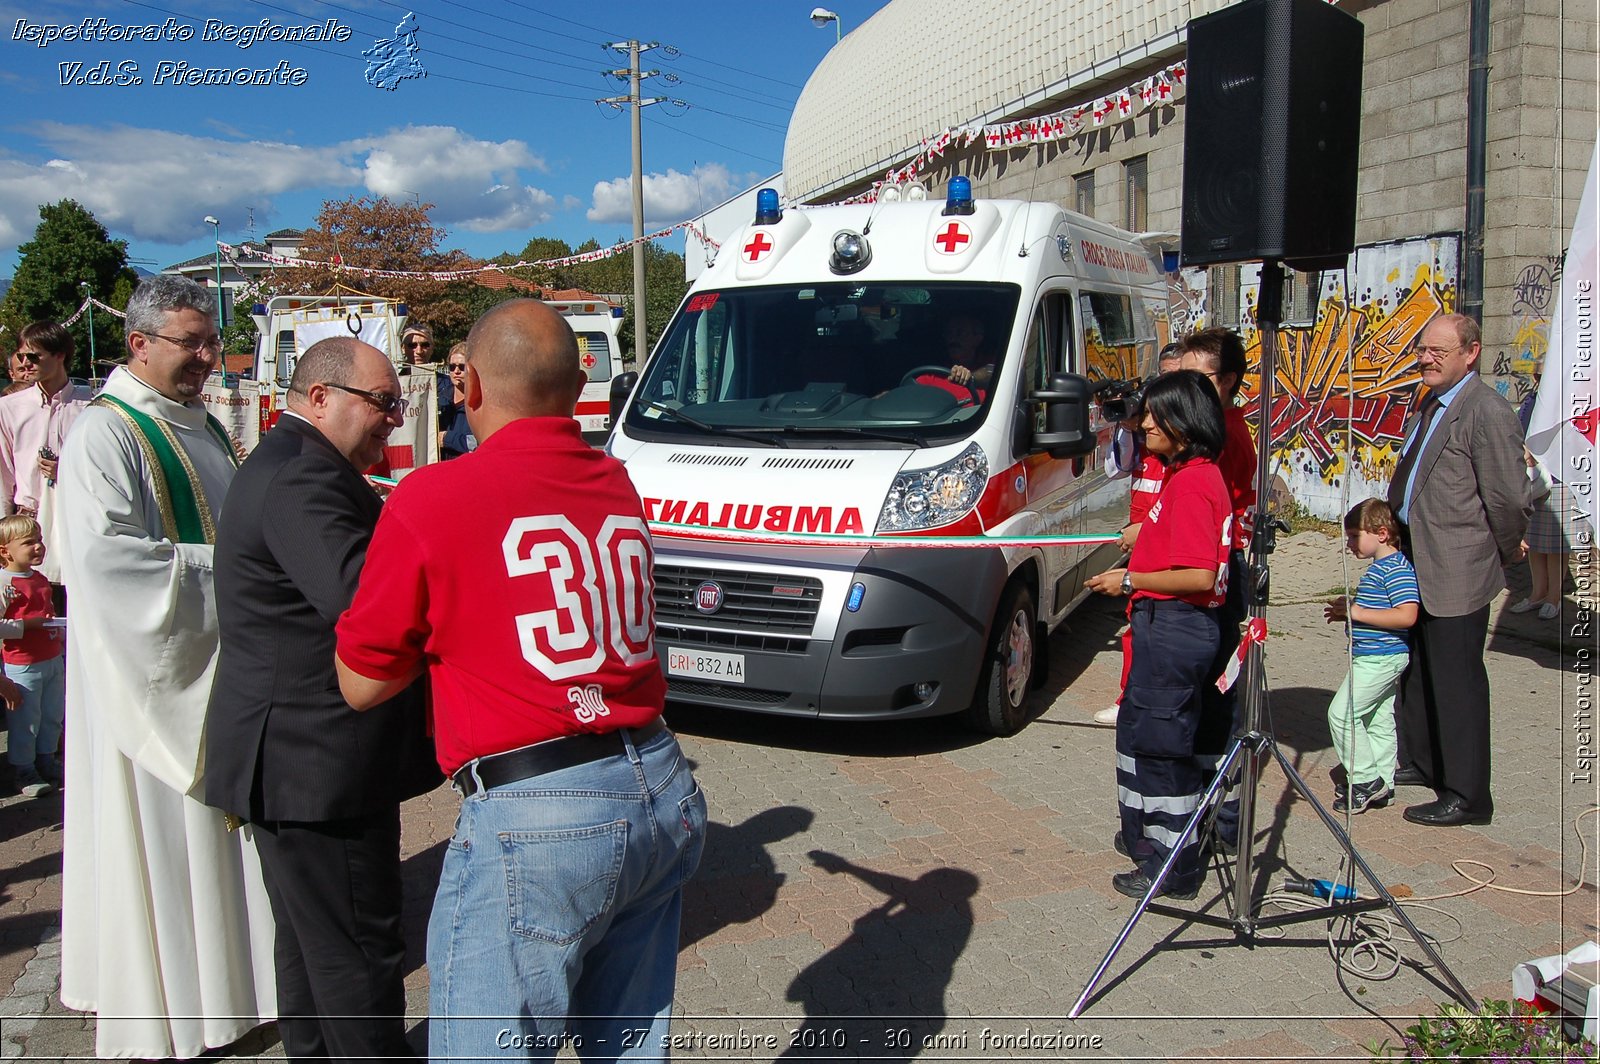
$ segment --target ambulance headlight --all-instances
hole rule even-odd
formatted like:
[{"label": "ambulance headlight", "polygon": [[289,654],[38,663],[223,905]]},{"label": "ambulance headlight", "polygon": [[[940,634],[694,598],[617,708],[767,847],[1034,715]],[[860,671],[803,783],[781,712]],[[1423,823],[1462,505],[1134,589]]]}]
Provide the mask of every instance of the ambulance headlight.
[{"label": "ambulance headlight", "polygon": [[954,459],[937,467],[903,472],[896,477],[888,493],[877,524],[877,532],[913,531],[940,527],[958,521],[973,509],[982,495],[988,479],[989,470],[986,456],[978,444],[972,444]]},{"label": "ambulance headlight", "polygon": [[857,272],[866,266],[871,260],[871,249],[863,235],[850,230],[842,230],[834,235],[832,242],[832,253],[830,257],[830,269],[837,274],[846,275]]}]

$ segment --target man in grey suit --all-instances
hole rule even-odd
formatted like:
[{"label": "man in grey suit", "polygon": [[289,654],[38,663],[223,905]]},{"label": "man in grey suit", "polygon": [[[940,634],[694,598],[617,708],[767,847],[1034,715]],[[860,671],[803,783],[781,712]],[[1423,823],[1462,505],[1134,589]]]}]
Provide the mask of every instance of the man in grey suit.
[{"label": "man in grey suit", "polygon": [[1406,820],[1434,827],[1488,823],[1494,814],[1490,786],[1490,690],[1483,658],[1490,602],[1505,585],[1503,568],[1523,557],[1522,539],[1531,513],[1519,424],[1509,404],[1479,379],[1480,333],[1477,323],[1464,315],[1441,315],[1424,327],[1415,349],[1422,380],[1429,390],[1410,426],[1387,498],[1402,522],[1405,549],[1416,570],[1422,602],[1396,713],[1402,760],[1395,783],[1431,786],[1437,799],[1405,809]]},{"label": "man in grey suit", "polygon": [[290,1060],[396,1060],[413,1056],[405,1039],[399,803],[440,782],[416,684],[368,714],[353,713],[341,695],[334,670],[334,623],[352,599],[382,503],[360,472],[375,462],[406,411],[395,369],[378,350],[352,337],[321,340],[306,351],[296,366],[283,416],[239,469],[219,519],[215,565],[221,652],[207,718],[205,802],[252,822],[276,926],[275,955],[281,1037]]}]

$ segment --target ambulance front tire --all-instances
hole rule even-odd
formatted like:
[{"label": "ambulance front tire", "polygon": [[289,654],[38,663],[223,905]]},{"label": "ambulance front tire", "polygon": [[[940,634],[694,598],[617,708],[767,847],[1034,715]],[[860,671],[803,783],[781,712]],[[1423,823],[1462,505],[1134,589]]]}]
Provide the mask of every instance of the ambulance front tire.
[{"label": "ambulance front tire", "polygon": [[1020,730],[1028,721],[1027,698],[1034,684],[1037,659],[1041,652],[1037,637],[1038,629],[1035,604],[1029,587],[1021,581],[1013,581],[1002,594],[990,635],[990,645],[985,656],[973,702],[965,713],[967,725],[982,733],[1008,737]]}]

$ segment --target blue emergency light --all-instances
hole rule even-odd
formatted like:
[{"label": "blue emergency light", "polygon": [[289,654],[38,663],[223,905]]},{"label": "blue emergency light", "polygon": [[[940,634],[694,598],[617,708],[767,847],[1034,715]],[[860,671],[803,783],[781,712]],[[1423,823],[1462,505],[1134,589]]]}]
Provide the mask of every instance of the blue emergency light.
[{"label": "blue emergency light", "polygon": [[756,211],[754,224],[761,225],[777,224],[782,217],[779,195],[774,188],[763,188],[758,191],[756,199]]},{"label": "blue emergency light", "polygon": [[940,214],[944,216],[955,215],[968,215],[975,213],[970,178],[958,175],[950,178],[947,188],[947,198],[946,205]]}]

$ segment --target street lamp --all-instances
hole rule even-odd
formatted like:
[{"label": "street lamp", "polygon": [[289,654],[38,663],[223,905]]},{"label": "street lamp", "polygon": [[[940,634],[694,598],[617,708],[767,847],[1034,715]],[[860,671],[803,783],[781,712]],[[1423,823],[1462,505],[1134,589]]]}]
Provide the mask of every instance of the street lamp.
[{"label": "street lamp", "polygon": [[213,226],[214,232],[215,267],[216,277],[218,311],[217,322],[218,330],[222,329],[224,323],[223,304],[223,293],[220,250],[220,220],[213,216],[208,215],[203,219],[205,223]]},{"label": "street lamp", "polygon": [[810,17],[812,23],[819,28],[825,27],[830,21],[834,24],[836,32],[836,44],[842,38],[841,21],[839,15],[833,11],[819,7],[812,10]]},{"label": "street lamp", "polygon": [[78,286],[85,291],[88,336],[90,361],[89,370],[89,377],[93,380],[96,370],[95,343],[92,310],[93,306],[92,287],[88,281],[81,281]]}]

